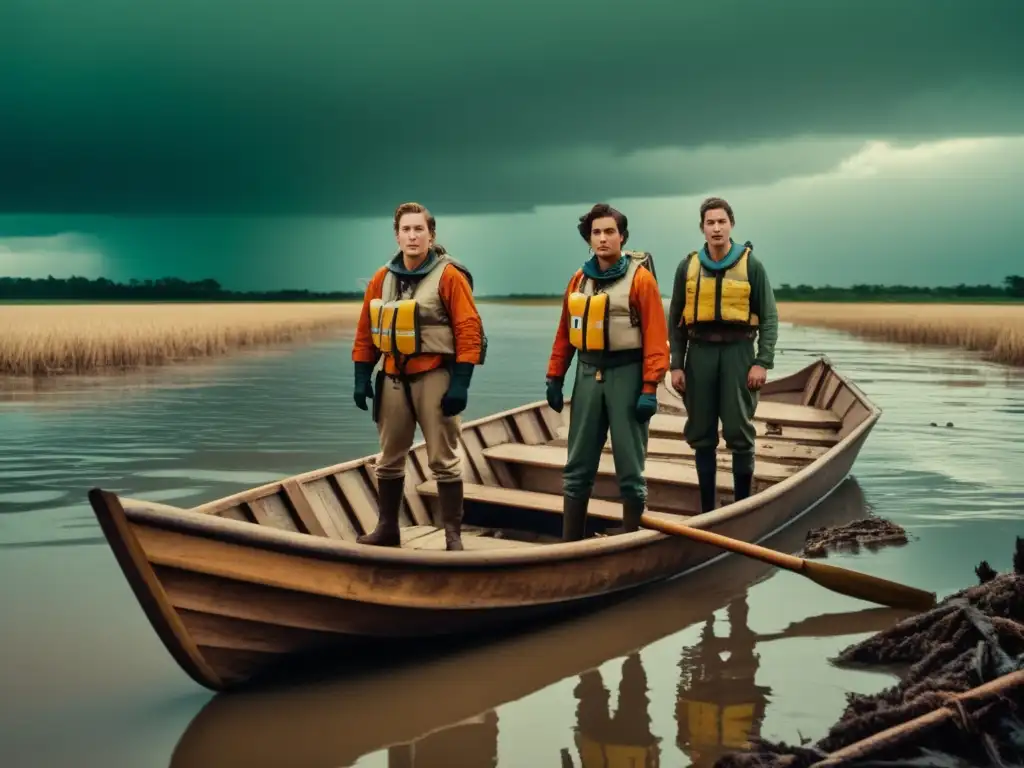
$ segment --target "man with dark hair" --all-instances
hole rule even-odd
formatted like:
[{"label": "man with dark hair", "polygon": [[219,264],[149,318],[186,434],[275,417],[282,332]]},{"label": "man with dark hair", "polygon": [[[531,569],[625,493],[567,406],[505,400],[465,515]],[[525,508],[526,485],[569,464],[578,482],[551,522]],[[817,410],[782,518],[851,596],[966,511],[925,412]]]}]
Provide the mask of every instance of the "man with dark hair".
[{"label": "man with dark hair", "polygon": [[[753,423],[759,392],[773,366],[778,323],[774,294],[763,264],[752,254],[752,243],[737,244],[730,236],[735,219],[731,206],[723,198],[709,197],[700,205],[700,226],[706,238],[703,247],[683,258],[676,271],[669,313],[672,387],[682,394],[687,415],[683,437],[695,451],[702,512],[715,509],[719,418],[726,446],[731,452],[735,502],[750,496],[754,468],[755,430]],[[756,355],[753,338],[758,337]]]},{"label": "man with dark hair", "polygon": [[607,204],[598,204],[580,218],[578,230],[594,254],[574,273],[567,286],[547,372],[547,403],[558,413],[564,406],[563,383],[574,354],[579,356],[572,396],[567,459],[563,473],[563,540],[570,541],[584,538],[587,508],[608,432],[623,505],[623,532],[637,531],[646,502],[647,490],[644,475],[649,420],[657,411],[656,391],[668,367],[667,323],[650,253],[622,251],[629,236],[627,217]]}]

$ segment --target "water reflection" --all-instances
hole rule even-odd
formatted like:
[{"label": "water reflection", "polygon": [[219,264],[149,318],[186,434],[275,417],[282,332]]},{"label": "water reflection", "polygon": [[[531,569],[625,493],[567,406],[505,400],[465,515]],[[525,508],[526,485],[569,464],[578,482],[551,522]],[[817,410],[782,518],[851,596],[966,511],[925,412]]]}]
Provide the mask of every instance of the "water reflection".
[{"label": "water reflection", "polygon": [[740,595],[727,606],[728,634],[720,637],[715,632],[715,616],[710,616],[705,620],[699,643],[683,650],[681,659],[676,712],[678,726],[676,744],[691,760],[694,767],[708,768],[725,753],[748,747],[750,737],[759,734],[771,692],[770,688],[757,684],[755,679],[759,665],[759,657],[755,650],[758,638],[748,625],[749,610],[746,595]]},{"label": "water reflection", "polygon": [[[577,699],[575,739],[580,761],[580,768],[613,768],[619,766],[634,768],[656,768],[660,763],[659,739],[651,731],[647,678],[640,655],[634,651],[622,662],[617,704],[612,715],[610,708],[610,695],[599,670],[593,668],[580,676],[573,693]],[[567,762],[563,750],[563,765],[573,765],[571,760]]]},{"label": "water reflection", "polygon": [[427,735],[410,743],[390,747],[387,752],[387,768],[492,768],[498,765],[498,715],[493,709],[484,713]]}]

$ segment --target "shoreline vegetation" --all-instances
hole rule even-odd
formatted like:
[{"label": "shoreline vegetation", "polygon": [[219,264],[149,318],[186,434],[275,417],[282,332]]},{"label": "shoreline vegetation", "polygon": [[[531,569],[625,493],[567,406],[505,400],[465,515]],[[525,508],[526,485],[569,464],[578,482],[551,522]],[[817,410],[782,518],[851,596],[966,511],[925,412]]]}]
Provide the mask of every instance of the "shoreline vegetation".
[{"label": "shoreline vegetation", "polygon": [[[39,279],[0,277],[0,375],[37,377],[114,372],[224,355],[242,349],[310,340],[354,328],[363,291],[320,292],[305,290],[247,292],[226,290],[214,280],[186,281],[175,278],[118,283],[104,278]],[[775,290],[781,321],[848,332],[860,337],[902,344],[956,347],[979,353],[985,360],[1024,367],[1024,277],[1008,276],[1002,286],[909,287],[905,286],[855,286],[847,288],[779,285]],[[549,306],[559,303],[562,294],[509,294],[478,296],[478,303]]]},{"label": "shoreline vegetation", "polygon": [[779,302],[779,319],[784,322],[846,332],[862,338],[904,345],[956,348],[979,354],[983,360],[1013,366],[1024,366],[1024,301],[1011,306],[1005,303],[973,304],[935,303],[931,304],[895,303],[876,303],[869,306],[855,303],[809,302]]},{"label": "shoreline vegetation", "polygon": [[0,375],[20,377],[44,377],[81,374],[119,373],[147,367],[221,356],[237,351],[321,338],[355,326],[362,304],[337,302],[193,303],[189,305],[147,302],[114,304],[64,304],[44,303],[0,305]]}]

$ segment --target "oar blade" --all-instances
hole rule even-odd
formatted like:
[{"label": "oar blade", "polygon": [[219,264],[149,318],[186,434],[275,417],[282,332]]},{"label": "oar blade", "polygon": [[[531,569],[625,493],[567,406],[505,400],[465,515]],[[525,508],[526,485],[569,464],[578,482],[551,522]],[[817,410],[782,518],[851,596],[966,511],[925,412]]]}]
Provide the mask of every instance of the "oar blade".
[{"label": "oar blade", "polygon": [[903,608],[921,611],[929,610],[936,606],[936,597],[934,592],[929,592],[905,585],[825,563],[807,560],[801,572],[815,583],[836,592],[867,601],[895,608]]}]

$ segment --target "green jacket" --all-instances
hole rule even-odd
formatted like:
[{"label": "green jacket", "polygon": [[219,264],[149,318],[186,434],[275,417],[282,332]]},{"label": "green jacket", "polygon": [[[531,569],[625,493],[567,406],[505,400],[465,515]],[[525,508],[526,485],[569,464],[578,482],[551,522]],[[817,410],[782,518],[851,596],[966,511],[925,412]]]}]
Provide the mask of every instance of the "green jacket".
[{"label": "green jacket", "polygon": [[[778,314],[773,290],[763,264],[752,253],[748,255],[748,278],[751,284],[751,311],[757,314],[759,319],[755,363],[769,370],[774,367],[775,346],[778,338]],[[676,269],[669,311],[667,315],[670,346],[670,369],[683,369],[688,340],[686,324],[680,324],[685,301],[686,275],[690,255],[683,258]]]}]

